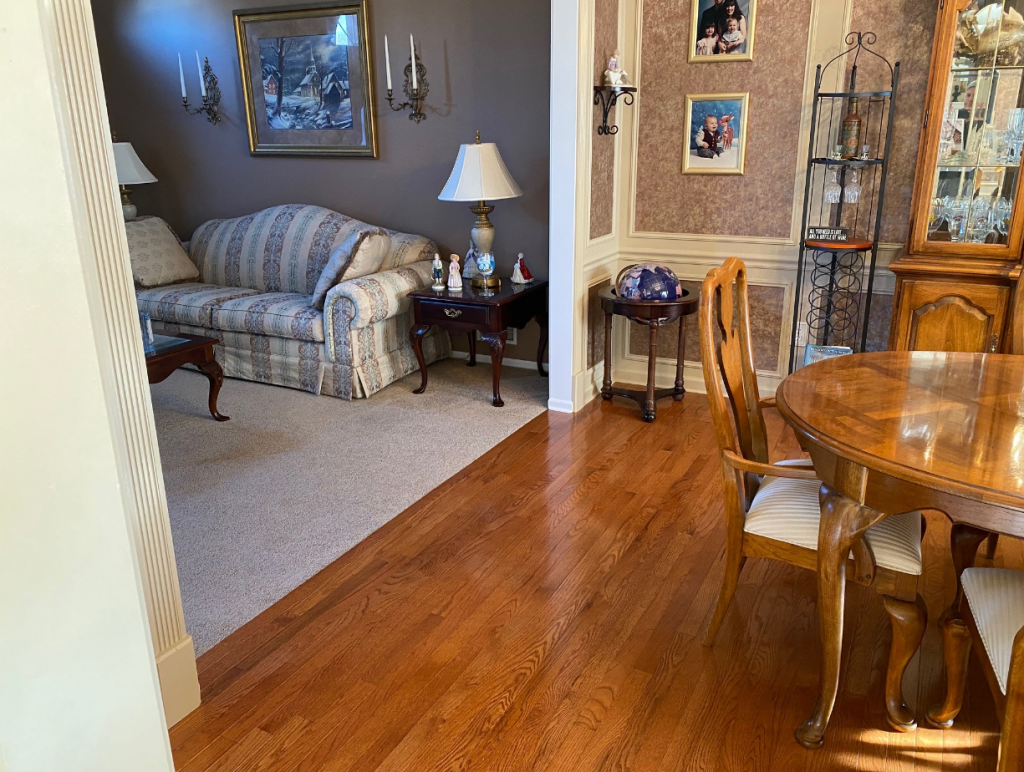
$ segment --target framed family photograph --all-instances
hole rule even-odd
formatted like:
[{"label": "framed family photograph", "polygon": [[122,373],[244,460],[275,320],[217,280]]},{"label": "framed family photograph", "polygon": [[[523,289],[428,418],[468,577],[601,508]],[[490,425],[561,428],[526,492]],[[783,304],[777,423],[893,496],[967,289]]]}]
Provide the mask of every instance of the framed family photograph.
[{"label": "framed family photograph", "polygon": [[688,62],[752,61],[757,0],[692,0],[691,17],[691,41]]},{"label": "framed family photograph", "polygon": [[686,99],[685,152],[683,158],[683,174],[725,174],[742,175],[744,170],[749,94],[745,93],[715,94],[688,95]]},{"label": "framed family photograph", "polygon": [[234,11],[235,30],[245,102],[250,150],[252,154],[377,157],[377,146],[366,3],[314,5]]}]

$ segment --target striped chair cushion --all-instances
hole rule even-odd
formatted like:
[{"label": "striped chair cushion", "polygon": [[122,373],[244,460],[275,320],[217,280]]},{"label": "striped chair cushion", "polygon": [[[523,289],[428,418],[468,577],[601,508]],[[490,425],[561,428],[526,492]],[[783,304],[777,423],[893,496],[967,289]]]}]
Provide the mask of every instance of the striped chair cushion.
[{"label": "striped chair cushion", "polygon": [[242,297],[222,303],[212,310],[211,325],[216,330],[241,332],[315,342],[324,342],[324,314],[312,306],[310,295],[290,293],[264,293]]},{"label": "striped chair cushion", "polygon": [[[744,527],[746,532],[763,536],[790,544],[816,550],[821,513],[818,494],[820,486],[819,481],[765,477],[749,508]],[[922,571],[921,532],[921,512],[912,512],[888,517],[867,531],[865,538],[879,566],[906,574],[919,575]]]},{"label": "striped chair cushion", "polygon": [[961,575],[963,588],[987,655],[994,671],[1001,691],[1006,694],[1014,638],[1024,625],[1024,572],[992,568],[966,568]]},{"label": "striped chair cushion", "polygon": [[136,292],[139,311],[149,311],[152,320],[211,328],[212,309],[223,302],[260,294],[253,290],[234,287],[226,287],[196,283],[185,283],[140,290]]},{"label": "striped chair cushion", "polygon": [[197,228],[190,243],[191,256],[204,282],[225,286],[245,287],[265,292],[288,292],[313,295],[320,277],[332,254],[355,232],[373,228],[365,223],[322,207],[309,205],[283,205],[269,208],[244,217],[206,222]]}]

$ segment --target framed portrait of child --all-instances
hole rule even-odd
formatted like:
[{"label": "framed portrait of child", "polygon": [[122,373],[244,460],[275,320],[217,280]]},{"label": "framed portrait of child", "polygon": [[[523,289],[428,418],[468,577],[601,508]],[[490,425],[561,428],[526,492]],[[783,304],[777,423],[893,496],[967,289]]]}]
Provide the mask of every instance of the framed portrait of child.
[{"label": "framed portrait of child", "polygon": [[688,58],[690,62],[752,61],[757,0],[692,0],[691,15],[691,41]]},{"label": "framed portrait of child", "polygon": [[749,94],[745,93],[690,95],[686,96],[683,168],[683,174],[725,174],[742,175],[744,170]]}]

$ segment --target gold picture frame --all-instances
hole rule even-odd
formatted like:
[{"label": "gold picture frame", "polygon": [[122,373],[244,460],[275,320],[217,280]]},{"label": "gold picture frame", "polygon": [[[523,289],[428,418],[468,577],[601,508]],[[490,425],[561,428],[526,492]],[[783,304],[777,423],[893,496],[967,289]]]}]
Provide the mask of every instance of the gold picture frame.
[{"label": "gold picture frame", "polygon": [[[749,92],[741,93],[700,94],[686,95],[683,163],[682,174],[723,175],[743,175],[745,166],[745,150],[749,109]],[[698,148],[696,141],[698,127],[711,128],[706,120],[714,116],[716,132],[720,137],[714,147]]]},{"label": "gold picture frame", "polygon": [[332,3],[237,10],[233,12],[251,155],[281,155],[378,158],[378,151],[371,44],[366,0],[355,3]]},{"label": "gold picture frame", "polygon": [[[757,0],[691,0],[691,31],[688,58],[689,63],[710,63],[734,61],[753,61],[754,40],[757,17]],[[713,53],[698,53],[700,41],[706,37],[699,24],[704,16],[716,7],[722,8],[730,1],[735,2],[743,18],[741,24],[745,25],[744,41],[740,47],[742,51],[738,53],[722,53],[717,51]],[[719,39],[725,30],[718,28],[717,32]],[[701,47],[706,48],[708,43]],[[714,48],[718,48],[717,43]]]}]

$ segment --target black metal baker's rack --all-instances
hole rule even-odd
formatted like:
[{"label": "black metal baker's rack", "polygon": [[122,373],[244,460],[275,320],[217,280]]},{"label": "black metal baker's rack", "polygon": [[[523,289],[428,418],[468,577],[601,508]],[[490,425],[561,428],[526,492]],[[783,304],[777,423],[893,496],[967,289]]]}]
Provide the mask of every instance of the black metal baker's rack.
[{"label": "black metal baker's rack", "polygon": [[[798,333],[801,319],[807,322],[807,344],[849,347],[855,351],[866,350],[875,268],[899,74],[899,62],[894,65],[871,48],[878,37],[872,32],[850,32],[846,38],[847,49],[817,68],[812,112],[790,352],[789,373],[796,369]],[[850,98],[858,99],[858,114],[862,116],[861,144],[869,144],[869,153],[847,159],[833,157]],[[857,79],[860,54],[866,54],[880,61],[889,77],[888,90],[857,91]],[[838,182],[843,192],[856,175],[861,190],[857,203],[845,202],[842,193],[838,203],[828,203],[825,190],[834,169],[838,171]],[[822,80],[831,66],[849,68],[848,91],[822,92]],[[810,227],[847,228],[847,241],[808,240]]]}]

